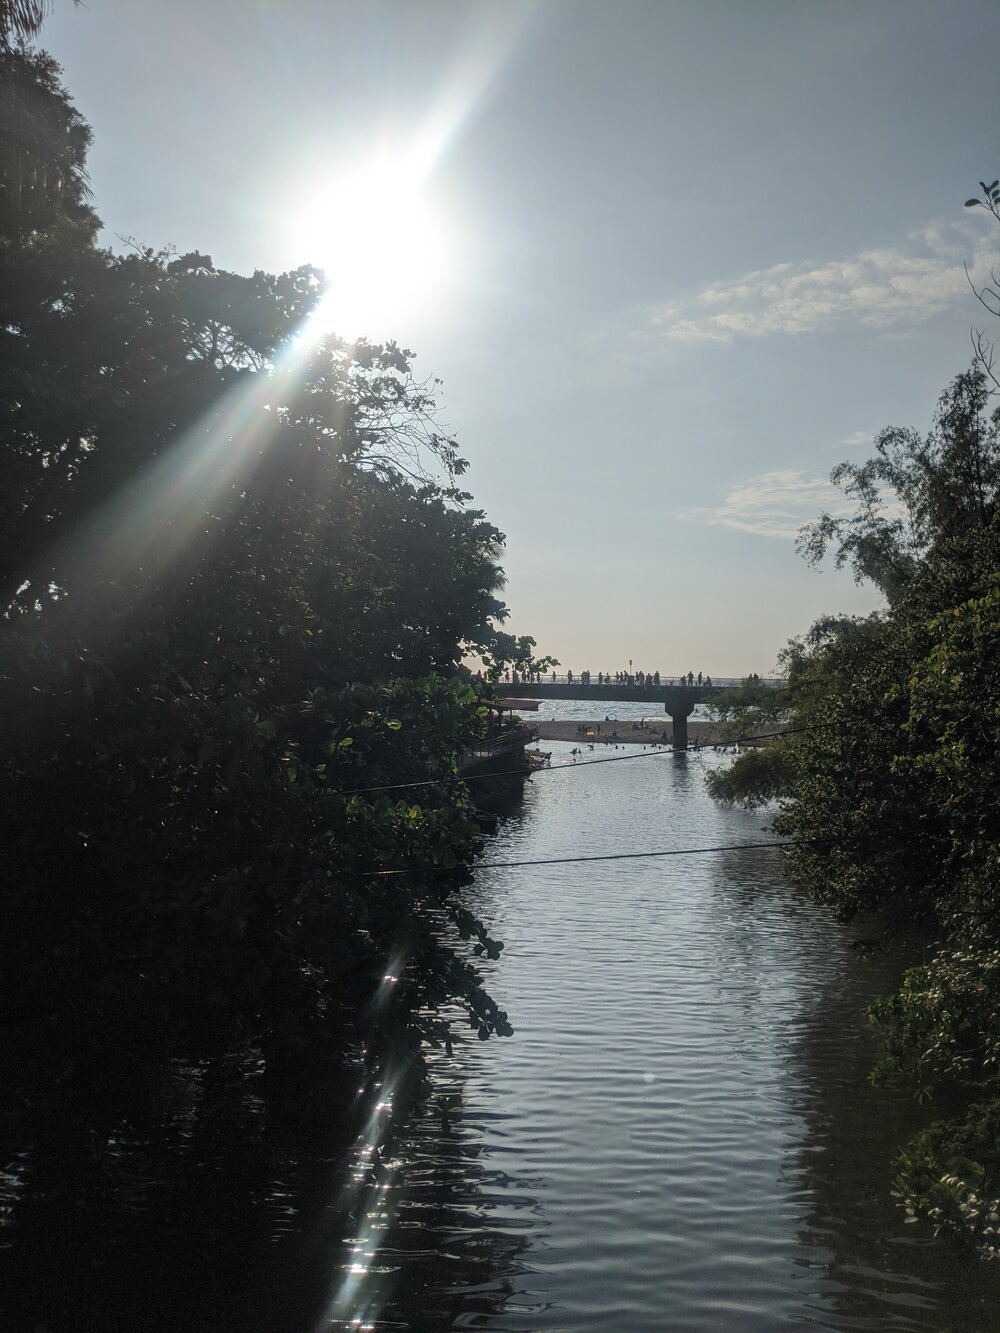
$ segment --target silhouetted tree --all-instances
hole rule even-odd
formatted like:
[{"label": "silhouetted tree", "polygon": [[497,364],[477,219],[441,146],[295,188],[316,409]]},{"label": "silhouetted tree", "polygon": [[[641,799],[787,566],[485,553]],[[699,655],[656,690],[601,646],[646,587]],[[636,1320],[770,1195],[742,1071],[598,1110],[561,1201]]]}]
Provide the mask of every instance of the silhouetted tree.
[{"label": "silhouetted tree", "polygon": [[433,399],[411,373],[412,354],[396,345],[294,339],[322,292],[322,277],[309,267],[280,275],[223,273],[203,254],[173,255],[138,246],[119,256],[95,247],[96,219],[82,198],[88,134],[46,56],[0,55],[0,72],[35,87],[48,131],[33,141],[60,189],[35,192],[0,214],[0,402],[4,455],[0,486],[0,711],[6,720],[0,760],[3,1009],[16,1029],[56,1043],[63,1071],[97,1049],[207,1049],[252,1039],[273,1055],[313,1038],[343,1049],[364,1023],[395,1028],[412,1041],[443,1036],[446,1010],[460,1002],[481,1037],[511,1030],[457,940],[495,956],[499,948],[456,895],[478,835],[456,776],[457,755],[484,732],[486,709],[461,659],[469,652],[502,652],[499,553],[503,537],[453,484],[463,467],[452,441],[435,430]]}]

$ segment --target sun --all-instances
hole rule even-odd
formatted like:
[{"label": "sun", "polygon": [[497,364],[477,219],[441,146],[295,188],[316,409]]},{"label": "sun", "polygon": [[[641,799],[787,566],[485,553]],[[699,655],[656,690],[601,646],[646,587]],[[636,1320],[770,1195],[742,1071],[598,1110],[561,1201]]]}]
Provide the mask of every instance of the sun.
[{"label": "sun", "polygon": [[398,324],[420,314],[435,298],[446,279],[447,246],[444,224],[432,205],[425,182],[403,161],[384,160],[340,175],[313,193],[296,211],[291,226],[296,255],[326,272],[329,286],[315,321],[326,332],[334,332],[350,340],[363,336],[378,340],[405,334]]}]

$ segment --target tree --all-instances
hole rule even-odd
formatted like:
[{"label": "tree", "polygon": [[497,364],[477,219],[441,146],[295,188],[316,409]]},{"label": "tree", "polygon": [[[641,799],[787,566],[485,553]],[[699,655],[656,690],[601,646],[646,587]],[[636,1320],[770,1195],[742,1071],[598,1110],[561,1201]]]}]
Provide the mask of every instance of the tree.
[{"label": "tree", "polygon": [[728,741],[738,740],[764,728],[773,729],[787,720],[789,705],[787,686],[767,685],[749,676],[738,685],[723,689],[710,699],[707,706],[710,717],[720,725],[718,729],[721,739]]},{"label": "tree", "polygon": [[872,581],[893,604],[914,579],[932,569],[962,581],[970,569],[994,568],[997,560],[997,506],[1000,495],[1000,409],[990,412],[986,376],[979,366],[958,376],[939,401],[934,426],[925,439],[912,430],[890,426],[875,438],[876,455],[860,466],[846,461],[835,468],[830,479],[857,505],[853,514],[843,519],[826,514],[802,529],[797,549],[814,566],[833,548],[836,567],[852,566],[857,582]]},{"label": "tree", "polygon": [[739,763],[724,770],[715,770],[705,776],[710,795],[721,803],[756,808],[787,794],[791,780],[788,749],[766,741],[757,748],[751,738],[772,732],[786,725],[791,712],[791,701],[788,687],[774,688],[747,677],[739,686],[722,690],[708,704],[709,715],[719,726],[719,737],[725,742],[748,741]]},{"label": "tree", "polygon": [[65,229],[77,228],[86,236],[92,237],[99,223],[89,206],[89,187],[85,164],[91,131],[64,94],[55,62],[44,53],[5,46],[0,15],[0,52],[4,76],[0,88],[3,133],[0,139],[0,234],[25,238],[60,221]]},{"label": "tree", "polygon": [[[988,334],[978,329],[972,329],[972,339],[976,363],[994,386],[994,391],[1000,390],[1000,380],[997,376],[995,365],[995,344]],[[1000,317],[1000,280],[995,269],[991,269],[990,281],[977,287],[966,266],[966,275],[974,294],[987,313],[993,317]],[[1000,179],[995,179],[990,185],[979,181],[983,198],[971,198],[965,203],[966,208],[986,207],[996,221],[1000,222]]]},{"label": "tree", "polygon": [[[411,1042],[445,1039],[457,1004],[482,1038],[511,1031],[506,1015],[483,989],[474,956],[502,948],[461,903],[460,889],[478,837],[456,769],[457,755],[486,730],[484,697],[460,663],[470,651],[502,651],[501,534],[454,484],[463,467],[452,442],[436,429],[430,388],[412,377],[412,354],[394,344],[294,341],[323,287],[315,270],[246,277],[217,270],[209,257],[136,247],[119,256],[95,247],[95,219],[81,201],[87,134],[47,58],[11,52],[0,62],[37,86],[52,124],[79,128],[69,186],[36,208],[5,211],[0,229],[0,406],[5,454],[0,505],[0,709],[8,722],[0,755],[0,796],[5,808],[0,884],[6,927],[0,957],[11,1024],[0,1036],[50,1051],[55,1081],[109,1048],[207,1056],[248,1041],[278,1061],[308,1041],[343,1053],[374,1025]],[[63,138],[39,140],[54,172]],[[386,972],[399,978],[386,999]]]},{"label": "tree", "polygon": [[[890,427],[877,437],[875,456],[862,465],[842,463],[831,476],[855,505],[846,518],[824,514],[800,534],[799,552],[816,564],[832,549],[837,567],[850,566],[859,582],[870,581],[886,596],[887,608],[865,619],[826,618],[787,650],[789,733],[762,754],[743,755],[709,783],[715,797],[751,805],[780,800],[773,828],[793,841],[785,857],[793,876],[841,917],[874,920],[883,929],[917,921],[934,945],[928,957],[908,971],[900,988],[871,1009],[884,1038],[884,1055],[874,1077],[897,1080],[940,1107],[942,1118],[900,1151],[896,1189],[910,1222],[925,1218],[937,1229],[994,1258],[1000,1209],[1000,1159],[995,1144],[1000,1102],[997,1062],[1000,1038],[1000,916],[997,904],[998,867],[996,734],[1000,699],[1000,412],[991,403],[992,346],[978,333],[975,362],[943,394],[929,435]],[[986,205],[996,217],[1000,189],[982,183]],[[985,289],[976,295],[996,314]]]},{"label": "tree", "polygon": [[517,636],[507,633],[501,633],[492,636],[489,642],[479,646],[479,654],[486,668],[486,678],[492,682],[498,681],[506,668],[529,674],[544,674],[560,663],[550,655],[535,656],[536,640],[531,636],[523,635]]},{"label": "tree", "polygon": [[45,0],[0,0],[0,51],[7,51],[13,43],[36,36],[43,25],[46,13],[50,6]]}]

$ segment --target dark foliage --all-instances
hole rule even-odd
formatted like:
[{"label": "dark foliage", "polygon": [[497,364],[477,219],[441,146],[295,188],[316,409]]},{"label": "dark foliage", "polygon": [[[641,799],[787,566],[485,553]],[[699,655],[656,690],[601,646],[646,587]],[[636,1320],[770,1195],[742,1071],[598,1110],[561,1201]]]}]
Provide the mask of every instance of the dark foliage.
[{"label": "dark foliage", "polygon": [[861,466],[843,464],[832,476],[858,504],[850,518],[822,517],[803,532],[802,550],[813,561],[829,550],[886,594],[888,609],[863,620],[823,620],[786,652],[790,735],[760,754],[743,755],[712,785],[715,796],[752,805],[780,798],[774,829],[797,842],[786,855],[794,877],[842,917],[874,916],[891,926],[918,925],[933,949],[925,963],[909,972],[900,991],[873,1007],[887,1046],[876,1076],[903,1081],[922,1099],[933,1098],[947,1115],[905,1150],[899,1162],[899,1192],[911,1220],[927,1216],[939,1230],[962,1236],[993,1258],[1000,1179],[989,1135],[1000,1101],[997,1078],[1000,830],[996,746],[1000,709],[1000,413],[991,407],[986,370],[977,363],[944,393],[929,437],[889,428],[876,439],[876,456]]},{"label": "dark foliage", "polygon": [[[115,255],[95,246],[97,220],[86,201],[85,150],[90,137],[47,57],[17,50],[2,54],[2,87],[18,113],[6,121],[0,218],[0,426],[4,456],[0,494],[0,717],[0,795],[5,811],[0,880],[5,930],[0,948],[7,1051],[47,1048],[56,1084],[97,1048],[200,1055],[252,1042],[275,1060],[309,1041],[341,1052],[364,1031],[396,1029],[417,1042],[447,1038],[446,1017],[461,1005],[479,1036],[510,1033],[506,1017],[483,990],[468,949],[499,951],[456,894],[478,838],[455,775],[458,753],[485,728],[481,690],[460,664],[468,652],[504,657],[498,532],[453,484],[465,465],[436,427],[428,387],[415,381],[406,349],[304,336],[323,281],[313,269],[246,277],[218,270],[209,257],[141,248]],[[360,795],[358,788],[431,780],[412,792]]]}]

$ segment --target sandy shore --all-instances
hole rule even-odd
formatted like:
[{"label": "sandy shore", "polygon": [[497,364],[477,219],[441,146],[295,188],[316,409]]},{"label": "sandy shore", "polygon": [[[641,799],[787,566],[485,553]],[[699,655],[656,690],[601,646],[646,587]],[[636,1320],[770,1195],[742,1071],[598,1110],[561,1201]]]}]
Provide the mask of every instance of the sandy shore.
[{"label": "sandy shore", "polygon": [[[647,724],[645,729],[633,729],[632,720],[610,722],[595,720],[583,723],[573,720],[541,721],[537,723],[540,740],[577,742],[582,739],[589,743],[627,743],[642,744],[663,743],[664,733],[668,744],[672,742],[672,726],[669,717],[665,717],[659,726]],[[693,744],[697,739],[702,744],[710,744],[718,738],[718,727],[711,722],[688,720],[688,740]],[[583,736],[579,730],[580,726],[594,734]],[[530,724],[532,719],[529,714],[524,720]]]}]

